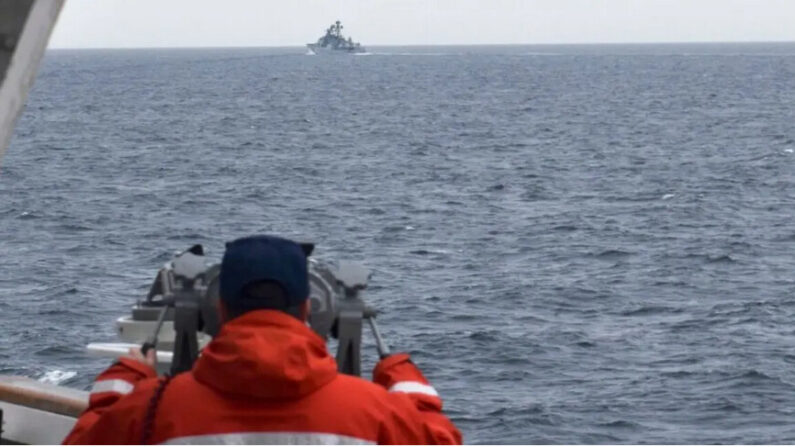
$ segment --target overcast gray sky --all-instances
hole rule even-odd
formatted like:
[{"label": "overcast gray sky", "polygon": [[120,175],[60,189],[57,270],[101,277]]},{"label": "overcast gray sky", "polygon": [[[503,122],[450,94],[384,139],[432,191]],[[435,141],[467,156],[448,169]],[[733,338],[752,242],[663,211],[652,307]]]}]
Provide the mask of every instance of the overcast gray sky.
[{"label": "overcast gray sky", "polygon": [[67,0],[51,40],[51,47],[60,48],[267,46],[292,46],[314,41],[333,20],[341,19],[346,32],[365,45],[507,44],[629,42],[744,41],[795,41],[795,0],[255,0]]}]

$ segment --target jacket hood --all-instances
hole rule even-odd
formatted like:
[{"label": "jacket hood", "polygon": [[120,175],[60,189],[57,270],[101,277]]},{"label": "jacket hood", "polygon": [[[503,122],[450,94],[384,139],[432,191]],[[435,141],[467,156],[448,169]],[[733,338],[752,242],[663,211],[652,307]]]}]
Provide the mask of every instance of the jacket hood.
[{"label": "jacket hood", "polygon": [[224,324],[219,333],[204,349],[193,370],[196,380],[222,392],[268,399],[295,399],[310,394],[330,382],[337,374],[336,362],[328,353],[324,340],[303,323],[291,316],[281,312],[269,310],[259,310],[247,313]]}]

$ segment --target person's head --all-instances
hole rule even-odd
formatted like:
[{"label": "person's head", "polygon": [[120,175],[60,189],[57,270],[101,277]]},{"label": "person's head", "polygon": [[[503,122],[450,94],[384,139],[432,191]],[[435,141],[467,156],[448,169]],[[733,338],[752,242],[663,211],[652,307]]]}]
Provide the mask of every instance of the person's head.
[{"label": "person's head", "polygon": [[304,246],[289,240],[273,236],[258,235],[238,239],[226,244],[226,250],[221,264],[220,281],[220,299],[222,320],[227,321],[251,311],[265,309],[282,311],[305,322],[309,313],[309,290],[307,258],[312,246]]}]

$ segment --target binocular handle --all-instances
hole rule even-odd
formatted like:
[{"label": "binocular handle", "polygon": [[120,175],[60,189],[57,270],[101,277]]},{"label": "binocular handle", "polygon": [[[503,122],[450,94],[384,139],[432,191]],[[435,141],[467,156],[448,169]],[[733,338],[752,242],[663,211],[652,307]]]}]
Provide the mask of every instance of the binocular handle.
[{"label": "binocular handle", "polygon": [[381,359],[388,357],[391,353],[389,348],[383,340],[376,324],[374,316],[368,316],[367,319],[369,323],[375,339],[378,352]]},{"label": "binocular handle", "polygon": [[148,351],[155,348],[157,344],[159,333],[162,327],[166,315],[169,308],[169,305],[164,305],[162,309],[158,318],[157,324],[154,332],[150,338],[145,341],[140,348],[141,352],[145,357]]},{"label": "binocular handle", "polygon": [[156,344],[149,341],[145,341],[142,345],[140,349],[141,352],[144,357],[146,357],[148,351],[155,348]]}]

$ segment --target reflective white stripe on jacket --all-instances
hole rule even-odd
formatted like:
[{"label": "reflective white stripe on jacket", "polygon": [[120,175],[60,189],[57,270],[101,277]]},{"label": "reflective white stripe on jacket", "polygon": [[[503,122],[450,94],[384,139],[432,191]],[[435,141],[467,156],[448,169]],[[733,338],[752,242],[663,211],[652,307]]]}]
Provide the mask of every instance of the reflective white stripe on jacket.
[{"label": "reflective white stripe on jacket", "polygon": [[398,382],[391,386],[388,391],[391,392],[416,393],[423,394],[431,396],[438,397],[438,393],[433,387],[419,382],[409,381],[401,381],[403,382]]},{"label": "reflective white stripe on jacket", "polygon": [[112,392],[120,394],[129,394],[134,388],[133,384],[124,380],[114,379],[116,380],[103,380],[95,382],[91,390],[91,394],[95,394],[108,392]]},{"label": "reflective white stripe on jacket", "polygon": [[354,437],[327,433],[297,432],[243,432],[239,433],[230,433],[181,437],[168,440],[164,444],[191,445],[206,445],[210,444],[217,445],[374,445],[374,442]]}]

